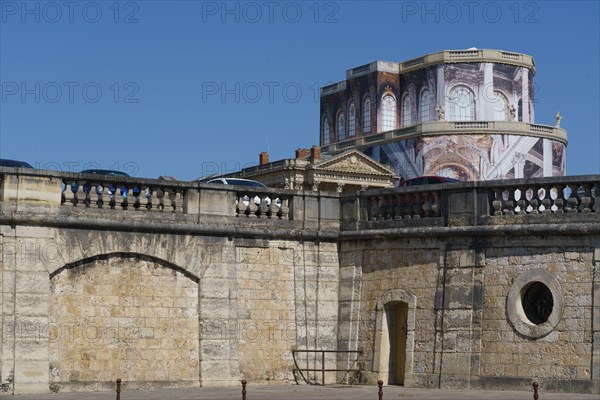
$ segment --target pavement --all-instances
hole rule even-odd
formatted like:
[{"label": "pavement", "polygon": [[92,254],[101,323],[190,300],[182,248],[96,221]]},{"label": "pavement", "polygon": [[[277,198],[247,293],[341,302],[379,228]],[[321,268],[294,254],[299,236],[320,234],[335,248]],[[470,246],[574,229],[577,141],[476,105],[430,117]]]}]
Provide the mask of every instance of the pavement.
[{"label": "pavement", "polygon": [[[247,390],[246,400],[307,400],[311,399],[332,400],[378,400],[378,388],[374,386],[341,386],[284,385],[256,386],[248,385]],[[505,391],[423,389],[405,388],[401,386],[383,386],[383,400],[426,400],[466,400],[470,399],[487,400],[524,400],[533,399],[533,392]],[[122,390],[121,400],[238,400],[242,400],[241,387],[213,388],[197,388],[167,389],[148,391],[137,390],[133,391]],[[20,395],[12,396],[0,393],[0,399],[23,400],[67,400],[71,399],[92,400],[114,400],[117,394],[113,391],[109,392],[59,393],[36,395]],[[539,400],[564,400],[568,399],[587,400],[600,400],[600,394],[585,395],[581,394],[547,393],[540,389],[539,394]]]}]

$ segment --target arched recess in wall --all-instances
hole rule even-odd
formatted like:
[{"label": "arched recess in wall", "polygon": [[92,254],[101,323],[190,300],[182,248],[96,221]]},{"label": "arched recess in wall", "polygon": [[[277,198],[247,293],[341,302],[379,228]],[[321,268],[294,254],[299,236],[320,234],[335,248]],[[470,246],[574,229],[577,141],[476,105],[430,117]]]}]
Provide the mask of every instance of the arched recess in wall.
[{"label": "arched recess in wall", "polygon": [[493,102],[494,112],[494,121],[510,121],[509,108],[509,103],[508,98],[502,91],[498,90],[494,90],[493,94],[494,94]]},{"label": "arched recess in wall", "polygon": [[432,92],[427,87],[421,91],[419,108],[419,112],[420,122],[423,123],[430,122],[432,119],[433,111],[432,113],[433,97]]},{"label": "arched recess in wall", "polygon": [[381,105],[381,117],[382,131],[392,130],[397,128],[396,100],[396,99],[392,94],[388,92],[382,96]]},{"label": "arched recess in wall", "polygon": [[91,257],[68,264],[51,274],[48,340],[50,375],[50,387],[52,391],[91,390],[109,389],[117,376],[134,388],[162,387],[167,380],[174,386],[198,386],[200,381],[199,342],[199,279],[181,268],[164,260],[135,253],[112,253]]},{"label": "arched recess in wall", "polygon": [[434,166],[436,167],[427,173],[432,175],[458,179],[466,181],[472,180],[478,178],[478,174],[477,171],[464,165],[459,162],[445,162],[445,163]]},{"label": "arched recess in wall", "polygon": [[371,101],[369,96],[367,95],[366,94],[363,100],[362,111],[363,116],[362,119],[362,132],[365,133],[370,133],[371,131]]},{"label": "arched recess in wall", "polygon": [[448,100],[450,110],[449,111],[449,121],[475,121],[475,95],[472,89],[462,84],[460,84],[455,86],[450,90]]},{"label": "arched recess in wall", "polygon": [[327,116],[323,116],[322,123],[322,143],[323,145],[327,145],[331,143],[332,142],[331,137],[331,132],[329,122],[329,118],[328,120]]},{"label": "arched recess in wall", "polygon": [[393,364],[394,352],[392,340],[394,335],[390,330],[390,322],[393,318],[393,310],[399,307],[406,308],[405,324],[405,331],[404,364],[401,368],[403,373],[403,384],[409,387],[412,378],[414,361],[413,353],[414,353],[416,311],[417,296],[407,290],[399,289],[394,289],[386,292],[378,298],[376,308],[376,327],[375,344],[372,370],[377,373],[378,378],[389,384],[395,384],[394,371],[389,367]]},{"label": "arched recess in wall", "polygon": [[354,101],[350,101],[348,107],[348,137],[354,137],[356,134],[356,108],[354,104]]}]

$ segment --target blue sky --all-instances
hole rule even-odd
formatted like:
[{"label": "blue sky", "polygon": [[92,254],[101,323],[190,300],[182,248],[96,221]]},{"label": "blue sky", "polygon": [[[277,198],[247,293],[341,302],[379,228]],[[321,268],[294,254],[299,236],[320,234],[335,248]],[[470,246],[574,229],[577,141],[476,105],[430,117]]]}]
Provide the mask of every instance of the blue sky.
[{"label": "blue sky", "polygon": [[533,56],[537,65],[535,114],[537,123],[553,125],[557,110],[564,116],[561,126],[568,130],[567,173],[573,175],[600,173],[600,53],[599,2],[553,1],[440,2],[284,1],[231,2],[211,1],[0,1],[0,157],[20,159],[43,168],[78,171],[86,167],[119,169],[144,178],[170,174],[187,181],[209,173],[233,171],[257,163],[259,152],[269,149],[271,160],[292,157],[295,149],[319,143],[319,114],[318,87],[345,78],[345,70],[375,60],[401,61],[446,49],[484,48],[523,52]]}]

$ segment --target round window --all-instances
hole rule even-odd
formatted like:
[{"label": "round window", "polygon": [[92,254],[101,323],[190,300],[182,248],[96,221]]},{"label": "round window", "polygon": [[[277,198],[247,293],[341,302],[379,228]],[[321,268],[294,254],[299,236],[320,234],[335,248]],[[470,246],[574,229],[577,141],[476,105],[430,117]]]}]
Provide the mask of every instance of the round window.
[{"label": "round window", "polygon": [[564,298],[561,286],[556,278],[545,269],[533,269],[523,273],[516,278],[509,291],[507,301],[507,316],[515,330],[526,337],[535,338],[543,337],[553,331],[561,320],[564,307]]},{"label": "round window", "polygon": [[540,282],[533,282],[524,288],[521,301],[525,315],[534,325],[539,325],[547,321],[552,312],[554,303],[552,293],[546,285]]}]

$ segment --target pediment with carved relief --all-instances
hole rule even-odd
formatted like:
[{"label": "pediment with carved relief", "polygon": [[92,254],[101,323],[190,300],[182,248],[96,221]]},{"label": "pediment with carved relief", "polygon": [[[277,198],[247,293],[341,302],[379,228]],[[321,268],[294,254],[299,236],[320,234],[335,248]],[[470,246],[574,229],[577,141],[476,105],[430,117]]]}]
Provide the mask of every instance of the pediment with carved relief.
[{"label": "pediment with carved relief", "polygon": [[357,150],[351,150],[335,156],[327,160],[322,161],[313,165],[312,169],[321,172],[331,172],[350,173],[376,175],[395,176],[394,171],[387,167],[381,164]]}]

